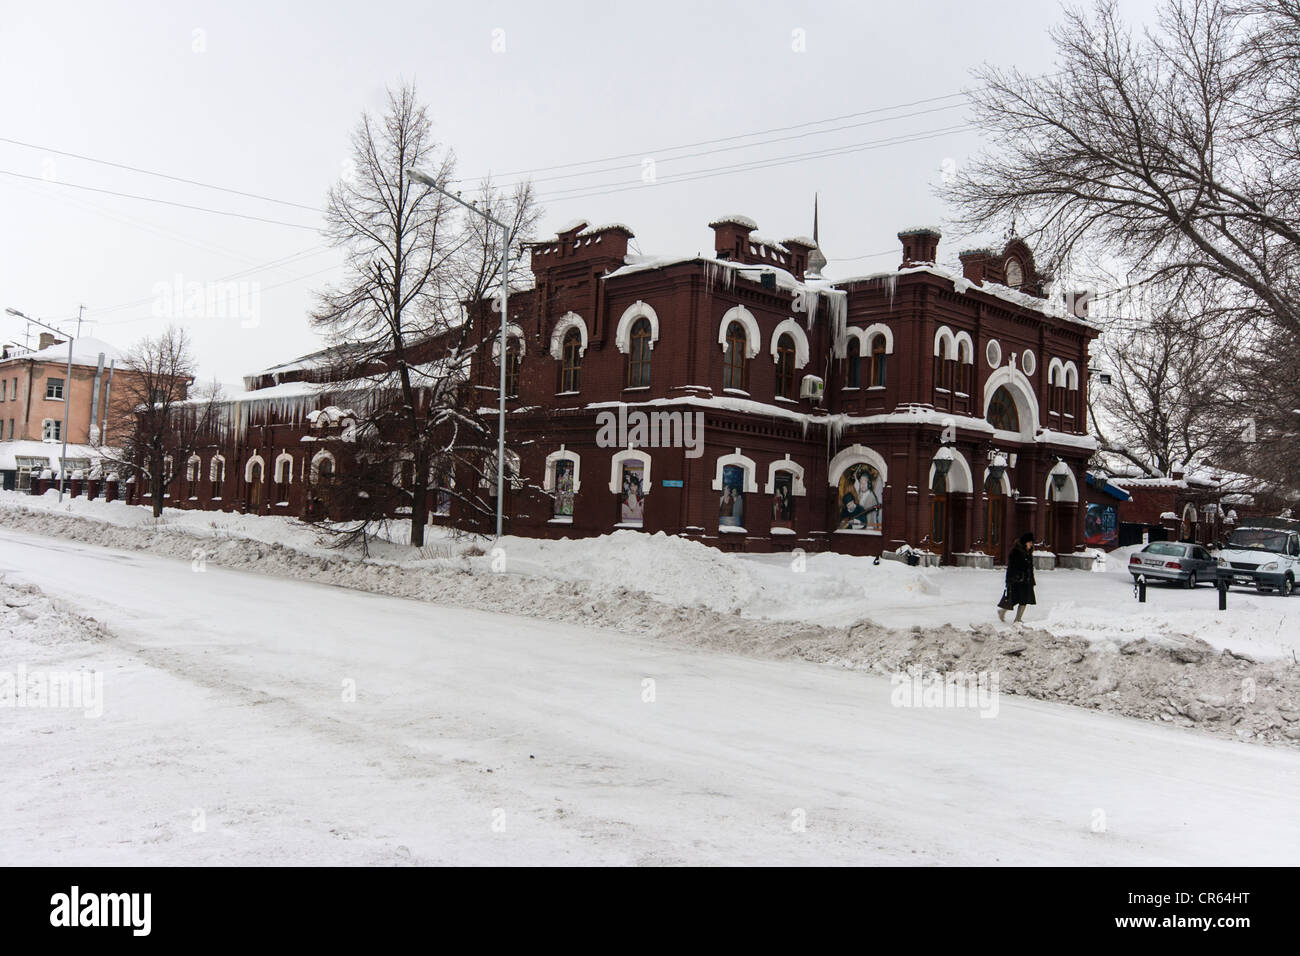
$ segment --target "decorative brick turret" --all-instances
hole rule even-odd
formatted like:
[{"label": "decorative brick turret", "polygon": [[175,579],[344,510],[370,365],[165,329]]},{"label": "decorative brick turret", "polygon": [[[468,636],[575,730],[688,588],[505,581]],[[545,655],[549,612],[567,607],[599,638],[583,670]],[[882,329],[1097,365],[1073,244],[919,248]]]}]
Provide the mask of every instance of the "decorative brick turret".
[{"label": "decorative brick turret", "polygon": [[959,256],[965,278],[970,281],[982,285],[986,280],[1001,281],[1001,271],[1000,258],[995,250],[987,248],[962,251]]},{"label": "decorative brick turret", "polygon": [[936,229],[929,226],[901,231],[897,236],[903,245],[903,256],[902,267],[906,268],[924,264],[934,264],[937,260],[937,249],[942,234]]},{"label": "decorative brick turret", "polygon": [[756,221],[740,215],[729,215],[708,223],[715,233],[715,253],[718,258],[732,261],[745,262],[748,257],[749,235],[758,228]]}]

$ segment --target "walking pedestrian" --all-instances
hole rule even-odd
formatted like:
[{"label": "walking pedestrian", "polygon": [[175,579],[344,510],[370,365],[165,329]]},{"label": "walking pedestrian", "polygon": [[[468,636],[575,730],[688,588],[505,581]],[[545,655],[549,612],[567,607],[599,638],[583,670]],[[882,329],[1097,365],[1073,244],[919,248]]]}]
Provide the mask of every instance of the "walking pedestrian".
[{"label": "walking pedestrian", "polygon": [[1033,532],[1026,532],[1017,539],[1010,553],[1007,564],[1004,593],[998,604],[998,618],[1005,622],[1007,611],[1015,608],[1017,612],[1013,623],[1020,623],[1027,605],[1036,604],[1034,589],[1035,582],[1032,549],[1034,538]]}]

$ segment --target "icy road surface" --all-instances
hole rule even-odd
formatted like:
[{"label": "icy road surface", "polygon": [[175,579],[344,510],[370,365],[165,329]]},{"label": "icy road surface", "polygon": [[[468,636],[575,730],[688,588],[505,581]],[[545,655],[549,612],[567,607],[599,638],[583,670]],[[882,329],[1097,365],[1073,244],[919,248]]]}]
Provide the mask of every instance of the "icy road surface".
[{"label": "icy road surface", "polygon": [[12,864],[672,864],[676,863],[1161,864],[1291,864],[1300,848],[1300,755],[1047,703],[1003,697],[995,719],[973,709],[894,708],[888,679],[796,661],[763,661],[669,646],[608,631],[439,606],[19,534],[0,530],[0,573],[8,583],[34,583],[62,605],[96,617],[113,632],[107,641],[54,632],[36,642],[0,631],[0,670],[92,667],[104,672],[104,715],[94,720],[72,710],[0,708],[0,862]]}]

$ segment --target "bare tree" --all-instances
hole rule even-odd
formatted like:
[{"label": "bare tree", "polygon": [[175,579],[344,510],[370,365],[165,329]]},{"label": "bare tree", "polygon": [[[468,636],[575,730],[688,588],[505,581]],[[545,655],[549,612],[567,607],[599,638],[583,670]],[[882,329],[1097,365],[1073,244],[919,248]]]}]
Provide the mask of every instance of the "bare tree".
[{"label": "bare tree", "polygon": [[1104,253],[1126,261],[1140,280],[1168,281],[1190,276],[1218,286],[1218,296],[1236,320],[1300,333],[1300,146],[1295,118],[1300,100],[1299,0],[1165,0],[1158,27],[1136,37],[1119,19],[1115,0],[1102,0],[1091,15],[1071,10],[1053,34],[1061,71],[1041,78],[990,66],[977,73],[981,87],[972,93],[978,120],[995,147],[956,179],[949,192],[968,228],[984,229],[1009,223],[1043,250],[1053,269],[1068,264],[1078,271],[1086,259]]},{"label": "bare tree", "polygon": [[196,365],[188,332],[171,325],[156,337],[140,339],[127,353],[122,364],[121,384],[115,398],[134,411],[133,426],[124,444],[122,459],[142,478],[149,483],[154,518],[161,515],[164,493],[178,475],[177,462],[183,468],[186,461],[200,444],[209,439],[217,425],[220,388],[215,382],[196,399],[190,399],[189,390],[195,379]]},{"label": "bare tree", "polygon": [[1099,340],[1101,362],[1111,374],[1111,384],[1089,388],[1090,421],[1104,449],[1121,454],[1143,467],[1169,476],[1177,463],[1194,464],[1216,455],[1241,427],[1237,398],[1240,384],[1233,336],[1213,322],[1188,323],[1199,310],[1189,309],[1186,299],[1180,298],[1161,307],[1141,325],[1126,328],[1124,324],[1113,325]]},{"label": "bare tree", "polygon": [[[474,323],[466,321],[466,308],[479,308],[501,277],[501,240],[484,222],[440,193],[409,178],[408,170],[416,168],[451,190],[455,172],[454,154],[433,140],[430,122],[411,85],[391,91],[384,116],[363,115],[353,138],[353,170],[331,190],[326,216],[328,237],[347,252],[347,278],[321,294],[312,321],[337,347],[331,377],[365,389],[366,397],[358,412],[359,461],[374,474],[358,478],[373,501],[372,481],[377,473],[410,511],[411,544],[422,546],[431,476],[454,470],[483,471],[486,455],[495,456],[492,426],[479,411],[480,399],[468,385],[468,363],[482,342],[474,340]],[[516,243],[529,238],[538,216],[530,183],[519,184],[508,198],[484,182],[478,192],[478,206],[509,225]],[[462,493],[478,509],[489,507],[482,495]],[[521,274],[519,256],[511,256]]]}]

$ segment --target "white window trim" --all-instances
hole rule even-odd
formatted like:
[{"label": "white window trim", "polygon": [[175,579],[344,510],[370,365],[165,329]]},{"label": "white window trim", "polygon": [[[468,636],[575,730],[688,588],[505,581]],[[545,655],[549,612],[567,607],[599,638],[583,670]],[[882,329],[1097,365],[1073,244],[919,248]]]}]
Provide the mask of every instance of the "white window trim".
[{"label": "white window trim", "polygon": [[1034,441],[1040,420],[1040,410],[1032,383],[1020,370],[1007,365],[999,368],[988,376],[984,385],[983,417],[987,420],[992,398],[999,387],[1006,386],[1016,402],[1021,431],[1013,433],[995,430],[995,436],[1004,439]]},{"label": "white window trim", "polygon": [[252,483],[252,471],[254,464],[261,465],[261,482],[265,484],[266,474],[266,468],[264,459],[256,453],[246,461],[244,481],[247,483]]},{"label": "white window trim", "polygon": [[550,353],[554,359],[563,361],[563,345],[565,337],[570,329],[577,329],[580,334],[580,345],[579,350],[580,356],[584,356],[588,345],[588,331],[585,321],[577,313],[570,311],[558,320],[552,334]]},{"label": "white window trim", "polygon": [[752,313],[742,305],[737,305],[728,310],[722,318],[719,328],[719,343],[725,354],[727,346],[727,330],[732,321],[738,322],[744,327],[746,334],[746,359],[752,359],[758,355],[762,336],[758,323]]},{"label": "white window trim", "polygon": [[[1003,496],[1010,496],[1012,493],[1012,489],[1009,476],[1005,470],[1000,479]],[[990,474],[990,470],[985,468],[982,481],[982,492],[987,495],[986,488]]]},{"label": "white window trim", "polygon": [[581,459],[577,453],[561,445],[560,449],[547,455],[545,462],[545,469],[543,479],[543,491],[554,493],[555,489],[554,465],[559,461],[564,460],[573,461],[573,491],[576,495],[580,490],[580,477]]},{"label": "white window trim", "polygon": [[956,350],[954,332],[947,326],[941,326],[935,333],[933,348],[933,355],[944,360],[949,360],[956,357]]},{"label": "white window trim", "polygon": [[642,475],[642,495],[650,494],[651,486],[651,474],[652,460],[651,456],[644,448],[630,448],[615,453],[611,458],[611,465],[609,489],[612,494],[620,494],[622,490],[622,462],[635,458],[644,461],[644,467]]},{"label": "white window trim", "polygon": [[[948,473],[948,493],[974,493],[973,476],[968,462],[962,453],[955,447],[948,446],[952,452],[951,463]],[[935,467],[932,459],[929,471],[927,488],[932,492],[935,478]]]},{"label": "white window trim", "polygon": [[792,460],[788,454],[785,458],[773,460],[769,465],[768,476],[764,489],[764,494],[775,494],[775,479],[778,472],[787,472],[793,474],[792,492],[793,496],[806,496],[805,475],[803,466]]},{"label": "white window trim", "polygon": [[787,334],[791,335],[795,345],[795,368],[800,369],[805,368],[809,362],[810,352],[809,342],[805,332],[793,318],[787,318],[777,325],[771,337],[770,350],[774,364],[779,361],[778,344],[781,337]]},{"label": "white window trim", "polygon": [[986,361],[991,370],[1001,368],[1002,350],[1000,343],[995,339],[990,339],[986,344],[984,352]]},{"label": "white window trim", "polygon": [[649,345],[652,352],[660,336],[660,329],[658,316],[653,308],[641,300],[637,300],[623,312],[616,327],[615,346],[620,353],[626,354],[630,353],[630,338],[632,327],[639,318],[646,318],[649,322],[651,333]]},{"label": "white window trim", "polygon": [[[1079,503],[1079,490],[1074,473],[1064,461],[1059,461],[1049,472],[1045,482],[1044,501],[1063,503]],[[1068,479],[1066,487],[1058,496],[1053,486],[1053,475],[1064,474]]]},{"label": "white window trim", "polygon": [[[871,343],[875,336],[883,335],[885,342],[885,354],[890,355],[894,354],[894,341],[891,328],[880,323],[875,323],[865,328],[857,327],[850,327],[846,330],[849,337],[858,339],[860,347],[859,358],[870,360],[871,350]],[[847,356],[847,342],[845,355]]]},{"label": "white window trim", "polygon": [[320,477],[320,467],[323,461],[328,460],[331,464],[331,470],[337,473],[337,462],[333,453],[325,449],[321,449],[314,454],[310,463],[310,479],[313,484],[319,481]]},{"label": "white window trim", "polygon": [[277,484],[281,483],[280,474],[280,470],[281,464],[287,464],[288,476],[285,483],[292,484],[293,480],[293,457],[284,449],[281,454],[276,457],[273,467],[274,482]]},{"label": "white window trim", "polygon": [[742,453],[741,449],[737,448],[734,453],[721,456],[717,460],[715,467],[715,477],[712,483],[712,489],[719,492],[723,490],[723,471],[725,466],[736,465],[743,467],[745,471],[744,492],[749,493],[757,493],[758,487],[756,478],[757,470],[756,462]]},{"label": "white window trim", "polygon": [[225,475],[225,457],[219,454],[215,454],[210,461],[208,472],[208,480],[211,482],[220,482],[224,483]]},{"label": "white window trim", "polygon": [[845,469],[854,464],[864,463],[872,465],[880,475],[882,491],[888,483],[888,469],[884,457],[870,448],[857,443],[840,451],[832,460],[828,469],[828,486],[838,488],[839,480]]},{"label": "white window trim", "polygon": [[196,452],[187,459],[186,466],[186,480],[192,482],[198,482],[201,478],[202,473],[201,460],[200,456]]},{"label": "white window trim", "polygon": [[1072,391],[1078,390],[1079,386],[1079,373],[1077,367],[1073,361],[1066,361],[1063,366],[1063,372],[1066,388]]},{"label": "white window trim", "polygon": [[1022,371],[1028,376],[1034,375],[1037,370],[1037,359],[1035,353],[1030,349],[1026,349],[1020,354],[1018,364]]},{"label": "white window trim", "polygon": [[1049,362],[1047,374],[1048,385],[1054,387],[1064,384],[1064,363],[1059,358],[1053,357]]},{"label": "white window trim", "polygon": [[[517,324],[509,323],[506,330],[507,339],[517,339],[519,343],[519,357],[523,357],[525,350],[525,337],[523,331]],[[501,343],[499,332],[492,339],[492,358],[494,364],[499,364]]]},{"label": "white window trim", "polygon": [[[964,364],[974,364],[974,355],[975,351],[972,338],[968,332],[963,330],[956,333],[954,337],[954,355],[958,361]],[[966,357],[963,358],[962,352],[962,348],[963,342],[967,349]]]}]

